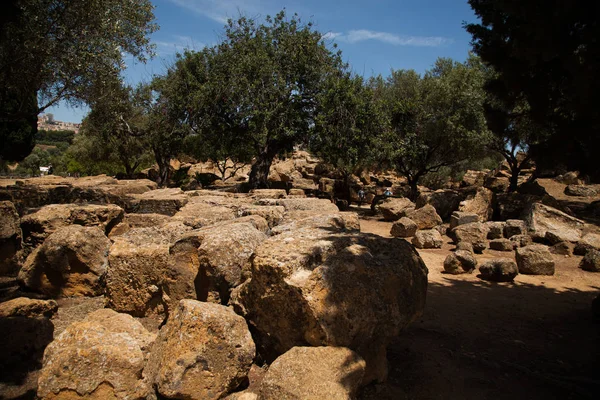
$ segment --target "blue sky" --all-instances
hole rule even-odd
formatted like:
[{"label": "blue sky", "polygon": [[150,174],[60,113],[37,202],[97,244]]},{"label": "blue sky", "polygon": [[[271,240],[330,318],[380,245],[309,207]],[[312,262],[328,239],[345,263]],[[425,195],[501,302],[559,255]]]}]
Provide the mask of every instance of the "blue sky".
[{"label": "blue sky", "polygon": [[[247,16],[261,18],[269,14],[273,15],[285,7],[289,14],[298,13],[305,22],[312,21],[318,30],[337,43],[345,59],[356,73],[366,76],[381,74],[387,76],[391,69],[414,69],[420,73],[430,68],[438,57],[450,57],[461,62],[468,56],[470,36],[462,27],[463,21],[470,22],[477,20],[466,0],[348,0],[342,1],[310,0],[154,0],[156,21],[161,28],[151,37],[155,44],[157,56],[144,65],[127,58],[126,82],[132,84],[151,80],[154,75],[163,73],[168,65],[173,62],[175,54],[185,48],[198,49],[218,43],[223,33],[223,26],[228,17],[237,17],[240,12]],[[71,108],[62,104],[47,110],[59,121],[80,122],[87,112],[86,108]]]}]

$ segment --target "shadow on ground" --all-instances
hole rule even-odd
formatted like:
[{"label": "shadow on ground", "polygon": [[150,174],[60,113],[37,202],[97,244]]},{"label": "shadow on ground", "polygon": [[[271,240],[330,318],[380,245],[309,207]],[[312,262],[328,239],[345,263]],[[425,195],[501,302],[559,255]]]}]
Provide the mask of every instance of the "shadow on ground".
[{"label": "shadow on ground", "polygon": [[437,282],[429,283],[427,303],[423,318],[416,322],[393,343],[388,350],[390,379],[384,384],[365,387],[360,399],[560,399],[600,398],[600,323],[594,321],[590,307],[599,287],[593,288],[589,291],[569,290],[559,292],[541,285],[524,283],[495,284],[486,282],[443,277]]}]

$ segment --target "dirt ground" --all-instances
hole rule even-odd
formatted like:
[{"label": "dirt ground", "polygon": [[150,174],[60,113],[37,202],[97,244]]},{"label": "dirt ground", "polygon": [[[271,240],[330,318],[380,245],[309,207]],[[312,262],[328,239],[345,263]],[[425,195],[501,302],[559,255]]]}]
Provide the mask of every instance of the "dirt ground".
[{"label": "dirt ground", "polygon": [[[365,387],[360,399],[561,399],[600,398],[600,323],[594,321],[591,312],[591,301],[600,291],[600,275],[583,271],[577,267],[582,257],[574,256],[568,257],[555,255],[556,271],[555,276],[535,276],[519,275],[513,283],[491,283],[479,279],[476,273],[456,276],[442,273],[444,260],[454,246],[447,242],[442,249],[419,251],[429,270],[427,303],[423,317],[401,334],[388,350],[389,376],[387,383]],[[391,224],[365,215],[361,220],[361,231],[389,237]],[[507,253],[487,250],[476,258],[480,261],[497,257],[514,257],[514,253]]]}]

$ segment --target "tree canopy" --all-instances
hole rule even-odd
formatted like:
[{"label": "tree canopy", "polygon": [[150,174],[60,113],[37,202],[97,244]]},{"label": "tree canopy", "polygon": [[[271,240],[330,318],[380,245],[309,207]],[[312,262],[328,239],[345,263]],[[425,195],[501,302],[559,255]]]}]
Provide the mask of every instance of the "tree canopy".
[{"label": "tree canopy", "polygon": [[598,43],[600,29],[596,7],[590,3],[579,0],[558,0],[551,3],[541,0],[524,1],[514,0],[468,0],[481,22],[466,25],[466,30],[473,35],[473,48],[483,61],[493,67],[498,74],[488,83],[488,91],[504,104],[501,108],[513,110],[516,102],[524,106],[526,116],[543,128],[546,135],[530,146],[530,152],[539,167],[554,166],[561,163],[570,169],[577,169],[598,179],[600,172],[594,151],[600,143],[600,110],[597,106],[600,100],[600,82],[597,78],[600,68],[600,47]]},{"label": "tree canopy", "polygon": [[387,81],[380,77],[372,79],[371,84],[385,114],[386,128],[378,137],[374,148],[378,153],[376,157],[406,177],[411,188],[411,196],[416,197],[418,182],[427,174],[468,159],[475,159],[484,152],[490,139],[483,113],[485,94],[483,90],[484,75],[477,57],[470,57],[464,64],[447,59],[438,59],[433,68],[421,76],[413,70],[403,70],[393,71]]},{"label": "tree canopy", "polygon": [[[242,155],[255,157],[250,176],[250,186],[255,187],[266,187],[269,169],[274,157],[283,152],[291,150],[294,145],[307,141],[314,127],[318,96],[328,75],[344,67],[339,54],[328,48],[323,40],[323,35],[314,29],[311,23],[304,23],[295,15],[288,19],[283,11],[273,17],[267,16],[264,25],[245,17],[229,21],[222,42],[199,53],[189,52],[185,53],[167,77],[177,78],[180,82],[177,87],[186,87],[188,91],[184,101],[188,106],[181,109],[188,113],[182,117],[194,132],[205,137],[205,143],[230,143],[233,147],[242,146]],[[234,150],[230,154],[238,156]],[[174,97],[181,100],[181,96]]]},{"label": "tree canopy", "polygon": [[[153,6],[149,0],[6,0],[0,7],[0,85],[0,137],[3,142],[3,149],[17,147],[18,151],[3,153],[2,157],[18,160],[26,156],[33,146],[37,116],[40,112],[62,100],[75,104],[90,101],[93,86],[103,85],[124,69],[124,54],[128,53],[143,62],[152,51],[148,35],[158,28],[153,22]],[[35,126],[32,133],[29,126]]]}]

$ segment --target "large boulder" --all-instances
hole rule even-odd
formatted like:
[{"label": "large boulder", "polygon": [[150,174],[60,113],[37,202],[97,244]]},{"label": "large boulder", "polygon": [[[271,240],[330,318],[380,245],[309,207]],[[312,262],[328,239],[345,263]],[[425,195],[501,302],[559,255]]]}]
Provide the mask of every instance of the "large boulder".
[{"label": "large boulder", "polygon": [[165,325],[161,328],[144,373],[145,378],[153,384],[160,395],[167,398],[198,400],[220,399],[235,389],[246,379],[255,355],[255,346],[245,320],[234,313],[232,309],[216,304],[199,302],[194,300],[181,300]]},{"label": "large boulder", "polygon": [[528,246],[534,243],[532,237],[526,234],[520,234],[522,235],[517,235],[511,236],[509,240],[513,243],[513,247],[516,248]]},{"label": "large boulder", "polygon": [[487,230],[485,224],[478,222],[473,223],[469,223],[457,226],[457,227],[451,230],[451,236],[455,243],[457,244],[464,241],[472,244],[473,248],[476,253],[482,253],[487,247]]},{"label": "large boulder", "polygon": [[406,217],[409,218],[415,222],[419,230],[431,229],[439,225],[443,222],[441,218],[437,213],[434,207],[430,205],[425,205],[424,207],[411,211],[406,214]]},{"label": "large boulder", "polygon": [[565,240],[573,242],[577,242],[582,236],[581,232],[585,225],[583,221],[573,217],[559,210],[540,203],[536,203],[529,207],[525,214],[525,220],[528,226],[531,235],[535,238],[544,238],[547,231],[551,230],[557,232]]},{"label": "large boulder", "polygon": [[426,230],[417,231],[414,236],[412,240],[412,244],[417,248],[422,249],[426,249],[441,248],[443,244],[443,238],[438,230],[434,229]]},{"label": "large boulder", "polygon": [[555,271],[555,264],[552,255],[547,247],[542,245],[530,245],[516,249],[516,259],[519,270],[519,273],[537,275],[553,275]]},{"label": "large boulder", "polygon": [[373,235],[340,233],[333,228],[321,229],[307,227],[270,237],[258,248],[252,261],[252,277],[233,292],[231,302],[239,314],[244,315],[254,329],[257,345],[264,358],[270,361],[296,346],[342,346],[351,348],[367,361],[366,383],[376,380],[384,380],[387,374],[386,357],[386,344],[423,312],[427,281],[427,269],[413,247],[407,242]]},{"label": "large boulder", "polygon": [[365,370],[365,361],[357,354],[351,350],[343,347],[294,347],[274,361],[270,366],[261,383],[259,398],[266,400],[293,399],[354,399],[361,384]]},{"label": "large boulder", "polygon": [[455,190],[445,189],[441,189],[433,192],[425,192],[420,194],[416,201],[416,207],[420,208],[428,204],[433,206],[438,214],[443,220],[447,220],[454,211],[458,210],[461,201],[465,199],[463,194]]},{"label": "large boulder", "polygon": [[48,236],[59,228],[74,224],[85,226],[98,226],[107,236],[113,227],[119,223],[122,219],[125,211],[120,207],[112,204],[103,205],[55,204],[45,206],[33,213],[23,216],[21,220],[21,225],[24,241],[29,245],[34,247],[42,243]]},{"label": "large boulder", "polygon": [[283,199],[287,197],[287,192],[283,189],[254,189],[250,191],[250,193],[254,199]]},{"label": "large boulder", "polygon": [[172,222],[158,227],[133,229],[124,235],[115,238],[109,252],[109,266],[106,276],[106,293],[107,305],[112,309],[139,317],[165,313],[169,295],[165,291],[163,285],[170,264],[169,247],[174,242],[191,228],[179,222]]},{"label": "large boulder", "polygon": [[97,226],[86,227],[78,225],[72,225],[60,228],[53,233],[28,257],[19,274],[19,280],[21,284],[31,290],[37,291],[51,297],[92,296],[102,295],[104,291],[103,281],[108,265],[108,253],[112,243]]},{"label": "large boulder", "polygon": [[402,217],[397,221],[392,224],[392,227],[390,232],[391,236],[396,237],[402,237],[400,238],[410,237],[414,236],[418,229],[418,225],[411,219],[406,217]]},{"label": "large boulder", "polygon": [[155,338],[137,321],[128,315],[120,314],[108,309],[101,309],[90,314],[82,321],[71,324],[45,349],[43,365],[38,381],[38,396],[42,399],[137,399],[145,399],[151,392],[151,388],[141,377],[147,358],[149,349]]},{"label": "large boulder", "polygon": [[469,251],[465,250],[457,250],[453,253],[449,254],[446,258],[444,262],[444,272],[451,274],[455,274],[470,273],[475,269],[477,265],[477,261],[473,254]]},{"label": "large boulder", "polygon": [[179,188],[172,188],[170,189],[159,189],[150,191],[140,194],[133,195],[134,200],[132,204],[130,212],[141,213],[150,213],[161,214],[171,216],[175,215],[178,211],[188,203],[189,197]]},{"label": "large boulder", "polygon": [[493,203],[493,192],[487,188],[479,187],[474,195],[465,200],[460,203],[459,211],[466,213],[479,215],[479,222],[485,222],[492,218],[493,212],[492,201]]},{"label": "large boulder", "polygon": [[264,233],[257,230],[252,224],[247,223],[229,224],[211,227],[191,232],[178,239],[169,249],[171,260],[165,277],[163,281],[163,285],[169,297],[169,301],[174,307],[181,299],[195,299],[223,304],[227,304],[230,296],[230,291],[241,283],[250,272],[250,259],[256,249],[267,237]]},{"label": "large boulder", "polygon": [[593,249],[589,249],[581,261],[580,266],[583,270],[591,272],[600,272],[600,251]]},{"label": "large boulder", "polygon": [[0,303],[0,343],[0,370],[1,382],[22,382],[30,371],[40,368],[44,350],[53,339],[54,327],[50,319],[56,312],[58,308],[56,301],[37,300],[20,297]]},{"label": "large boulder", "polygon": [[497,282],[512,282],[519,272],[516,262],[510,259],[495,259],[486,262],[479,267],[480,275],[478,276],[482,279]]},{"label": "large boulder", "polygon": [[18,271],[18,263],[16,259],[17,252],[21,248],[22,238],[22,233],[20,225],[20,219],[16,209],[13,203],[9,201],[0,201],[0,276],[13,275]]},{"label": "large boulder", "polygon": [[378,210],[382,213],[383,217],[386,221],[395,221],[403,217],[407,216],[407,214],[415,209],[415,204],[407,198],[386,198],[377,206]]},{"label": "large boulder", "polygon": [[472,170],[467,170],[464,175],[461,182],[461,186],[483,186],[486,178],[490,172],[489,170],[478,171]]}]

